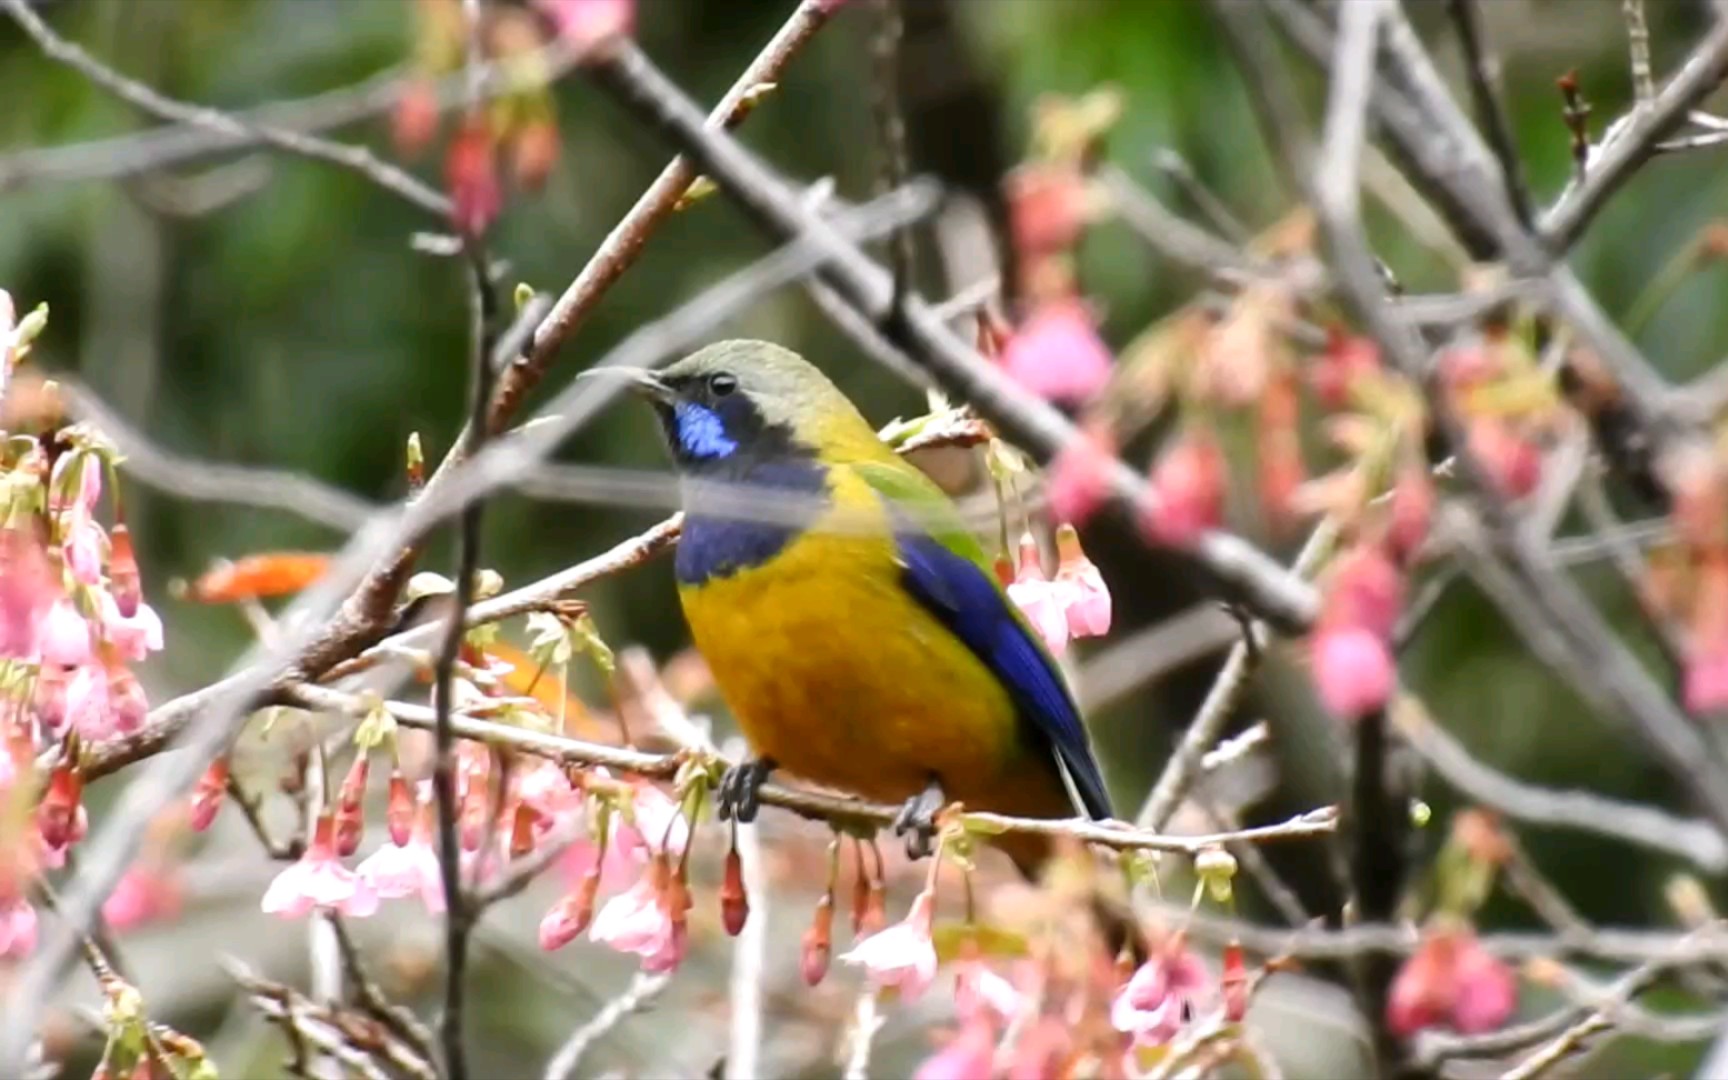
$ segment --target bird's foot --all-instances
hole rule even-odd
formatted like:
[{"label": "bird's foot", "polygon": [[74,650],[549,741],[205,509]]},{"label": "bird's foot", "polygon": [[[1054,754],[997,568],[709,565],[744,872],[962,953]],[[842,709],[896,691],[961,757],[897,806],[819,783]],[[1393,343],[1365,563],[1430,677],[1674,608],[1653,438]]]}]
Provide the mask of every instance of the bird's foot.
[{"label": "bird's foot", "polygon": [[720,782],[716,805],[718,815],[721,820],[735,819],[741,823],[751,823],[756,817],[760,806],[759,791],[777,765],[771,758],[751,758],[726,769]]},{"label": "bird's foot", "polygon": [[903,805],[893,824],[893,830],[896,837],[904,836],[908,857],[915,860],[932,854],[937,828],[936,815],[948,802],[939,780],[933,777],[926,788]]}]

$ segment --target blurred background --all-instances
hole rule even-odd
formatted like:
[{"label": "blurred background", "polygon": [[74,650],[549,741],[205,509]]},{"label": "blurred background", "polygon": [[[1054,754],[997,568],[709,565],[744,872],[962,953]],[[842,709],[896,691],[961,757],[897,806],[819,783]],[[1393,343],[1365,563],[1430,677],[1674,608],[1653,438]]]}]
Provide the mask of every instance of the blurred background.
[{"label": "blurred background", "polygon": [[[350,173],[279,155],[240,154],[113,182],[31,174],[32,151],[132,132],[153,123],[41,54],[8,22],[0,22],[0,279],[22,308],[47,300],[53,313],[36,361],[81,380],[160,446],[195,458],[294,469],[377,501],[400,498],[402,445],[416,431],[435,460],[458,431],[466,387],[467,300],[458,266],[409,247],[426,220]],[[1291,210],[1206,5],[1190,0],[916,0],[908,5],[903,87],[913,168],[991,205],[1002,173],[1024,155],[1034,103],[1115,86],[1125,105],[1107,157],[1174,208],[1191,206],[1166,164],[1174,153],[1251,233],[1274,226]],[[409,62],[419,30],[413,0],[55,0],[39,8],[56,29],[120,70],[181,99],[236,109],[340,88]],[[1409,653],[1404,675],[1444,725],[1481,757],[1525,779],[1672,805],[1667,782],[1535,663],[1479,594],[1462,584],[1448,592]],[[237,1075],[277,1069],[281,1045],[241,1006],[212,958],[227,951],[291,981],[306,951],[298,924],[264,924],[255,900],[271,869],[229,814],[192,876],[186,915],[121,942],[154,1013],[204,1038]],[[559,293],[668,157],[650,134],[572,74],[554,88],[561,152],[542,192],[511,194],[489,241],[514,280]],[[168,581],[196,577],[213,559],[269,550],[334,550],[343,537],[281,513],[183,500],[133,481],[124,491],[150,598],[168,623],[168,649],[140,671],[155,702],[215,679],[251,640],[239,613],[171,599]],[[1105,521],[1087,541],[1116,593],[1119,630],[1080,654],[1082,692],[1111,699],[1090,718],[1119,808],[1136,807],[1211,676],[1211,650],[1146,683],[1134,654],[1118,654],[1108,695],[1086,689],[1087,664],[1125,639],[1202,601],[1192,580]],[[1600,128],[1631,95],[1619,0],[1495,0],[1482,6],[1528,177],[1540,203],[1553,198],[1572,168],[1554,79],[1575,67]],[[483,1074],[523,1074],[629,978],[626,958],[580,943],[547,957],[534,948],[534,924],[554,893],[536,893],[492,915],[480,939],[472,1046]],[[744,140],[793,177],[832,179],[841,197],[868,198],[881,166],[871,121],[873,10],[856,2],[818,36],[744,128]],[[1624,316],[1647,286],[1728,207],[1721,150],[1658,159],[1612,201],[1573,259],[1609,313]],[[546,385],[556,388],[628,332],[765,251],[764,242],[722,197],[674,217],[566,347]],[[643,48],[700,101],[714,101],[786,17],[789,1],[642,0],[636,29]],[[796,945],[811,899],[793,886],[795,852],[772,864],[789,882],[773,899],[775,940],[764,1067],[776,1073],[829,1075],[836,1033],[854,997],[844,973],[807,996],[796,978]],[[593,1070],[702,1073],[724,1049],[725,947],[712,947],[656,1009],[626,1021],[591,1057]],[[515,586],[567,565],[647,526],[652,513],[541,503],[511,494],[490,505],[482,560]],[[1340,759],[1300,675],[1299,657],[1278,652],[1242,717],[1273,722],[1277,787],[1249,815],[1269,820],[1330,799]],[[1663,918],[1662,887],[1675,866],[1579,833],[1530,832],[1525,844],[1586,917],[1613,926]],[[1160,260],[1129,228],[1107,220],[1089,232],[1080,272],[1115,347],[1194,297],[1203,279]],[[842,340],[800,292],[764,297],[728,332],[777,340],[815,359],[877,422],[924,411],[924,400]],[[1702,260],[1635,335],[1650,357],[1676,380],[1714,366],[1728,348],[1728,268]],[[607,640],[671,658],[687,644],[666,564],[602,582],[584,593]],[[1458,256],[1376,203],[1369,210],[1377,250],[1412,291],[1454,287]],[[1268,1019],[1270,1038],[1320,1071],[1353,1060],[1347,1022],[1315,992]],[[436,927],[415,914],[359,927],[408,998],[431,1002]],[[648,415],[618,408],[565,445],[563,460],[660,468],[660,447]],[[1669,73],[1709,20],[1705,0],[1664,0],[1649,6],[1656,73]],[[1457,44],[1439,2],[1407,4],[1457,87]],[[1315,909],[1328,895],[1319,846],[1275,853]],[[908,1068],[929,1044],[901,1017],[878,1058],[885,1075]],[[393,157],[387,113],[335,133]],[[1645,1072],[1684,1068],[1687,1059],[1636,1046],[1620,1064]],[[1629,620],[1631,600],[1608,576],[1586,572],[1602,601]],[[1489,909],[1492,927],[1533,926],[1522,908]],[[1422,789],[1444,823],[1455,800],[1432,779]],[[937,259],[922,260],[932,292],[971,283],[943,281]],[[437,147],[410,167],[440,184]],[[1324,83],[1306,62],[1297,64],[1314,104]],[[822,839],[797,823],[773,821],[775,831]],[[424,565],[449,570],[441,541]],[[1315,1015],[1338,1037],[1313,1041]],[[604,703],[594,682],[576,692]],[[1262,913],[1250,889],[1243,914]]]}]

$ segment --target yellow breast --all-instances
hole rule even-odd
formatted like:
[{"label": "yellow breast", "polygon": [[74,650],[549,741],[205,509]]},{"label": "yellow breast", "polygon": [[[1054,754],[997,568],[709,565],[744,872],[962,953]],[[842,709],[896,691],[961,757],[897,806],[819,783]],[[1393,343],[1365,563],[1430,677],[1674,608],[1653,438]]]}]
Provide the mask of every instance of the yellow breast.
[{"label": "yellow breast", "polygon": [[[766,564],[680,590],[691,631],[753,750],[800,777],[874,799],[894,801],[912,797],[937,776],[952,799],[1009,810],[1000,789],[1004,780],[1025,770],[1013,704],[988,668],[903,589],[885,514],[862,483],[841,470],[834,480],[835,515],[817,523]],[[880,528],[860,528],[860,516],[877,507]],[[1035,800],[1041,808],[1050,794],[1040,790]],[[1046,812],[1027,804],[1022,812]]]}]

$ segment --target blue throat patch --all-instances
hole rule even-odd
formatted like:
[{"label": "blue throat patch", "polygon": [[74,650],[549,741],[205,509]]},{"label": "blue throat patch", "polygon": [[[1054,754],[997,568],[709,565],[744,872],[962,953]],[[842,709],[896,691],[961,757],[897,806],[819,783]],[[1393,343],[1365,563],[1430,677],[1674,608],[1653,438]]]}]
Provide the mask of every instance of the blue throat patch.
[{"label": "blue throat patch", "polygon": [[702,405],[686,401],[679,401],[674,408],[677,439],[683,452],[692,458],[700,460],[713,460],[727,457],[737,450],[739,444],[727,435],[723,421],[714,411]]}]

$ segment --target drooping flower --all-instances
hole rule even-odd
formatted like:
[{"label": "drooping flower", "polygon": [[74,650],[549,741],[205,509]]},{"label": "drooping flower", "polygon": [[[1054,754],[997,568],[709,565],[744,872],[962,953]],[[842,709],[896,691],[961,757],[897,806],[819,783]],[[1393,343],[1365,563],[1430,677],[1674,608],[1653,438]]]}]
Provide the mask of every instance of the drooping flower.
[{"label": "drooping flower", "polygon": [[1074,638],[1100,636],[1109,633],[1112,620],[1112,597],[1099,569],[1084,553],[1077,533],[1071,525],[1058,527],[1056,539],[1059,560],[1055,583],[1065,590],[1065,616],[1069,635]]},{"label": "drooping flower", "polygon": [[832,952],[832,928],[834,899],[831,889],[820,898],[814,913],[811,925],[807,927],[801,941],[800,972],[807,986],[815,987],[824,979],[829,968]]},{"label": "drooping flower", "polygon": [[191,796],[189,826],[195,832],[202,832],[209,827],[221,806],[226,794],[230,773],[229,758],[225,754],[213,760],[202,775]]},{"label": "drooping flower", "polygon": [[932,937],[934,897],[928,890],[916,896],[906,918],[862,940],[839,958],[842,962],[863,968],[868,979],[878,989],[895,988],[903,999],[910,1001],[920,996],[934,981],[938,964]]},{"label": "drooping flower", "polygon": [[1020,540],[1019,562],[1015,579],[1005,587],[1009,599],[1017,606],[1052,653],[1059,655],[1065,651],[1070,633],[1067,598],[1068,588],[1050,580],[1044,573],[1036,541],[1028,531]]},{"label": "drooping flower", "polygon": [[1157,1045],[1167,1041],[1190,1019],[1216,996],[1210,975],[1203,964],[1179,936],[1169,940],[1140,966],[1112,1002],[1111,1023],[1118,1030],[1132,1035],[1137,1045]]},{"label": "drooping flower", "polygon": [[290,917],[304,916],[315,908],[331,909],[352,917],[367,917],[377,910],[378,894],[370,883],[342,865],[335,852],[334,821],[328,812],[318,817],[311,842],[300,859],[280,872],[267,889],[261,903],[263,912]]},{"label": "drooping flower", "polygon": [[1016,382],[1039,397],[1061,404],[1080,406],[1097,396],[1109,382],[1113,363],[1111,352],[1099,336],[1092,315],[1079,298],[1065,297],[1044,302],[1017,328],[1003,350],[999,362]]},{"label": "drooping flower", "polygon": [[601,882],[601,875],[597,866],[590,869],[572,890],[566,893],[544,916],[539,927],[539,944],[544,951],[555,951],[580,935],[593,922],[596,899]]},{"label": "drooping flower", "polygon": [[137,615],[142,596],[141,577],[129,530],[123,521],[114,525],[109,537],[109,589],[121,616],[129,619]]},{"label": "drooping flower", "polygon": [[340,857],[352,856],[358,849],[364,830],[363,802],[369,770],[369,755],[363,748],[355,756],[339,790],[334,818],[334,835],[336,850]]},{"label": "drooping flower", "polygon": [[591,940],[641,957],[643,970],[670,970],[682,956],[682,949],[677,922],[673,917],[670,899],[670,870],[664,859],[657,859],[650,872],[642,875],[630,889],[609,899],[595,916],[589,934]]},{"label": "drooping flower", "polygon": [[512,172],[520,188],[530,191],[537,190],[543,185],[559,158],[560,136],[556,122],[551,117],[541,117],[525,125],[517,132],[510,145]]},{"label": "drooping flower", "polygon": [[1427,468],[1419,462],[1408,462],[1401,469],[1393,489],[1386,538],[1391,555],[1402,564],[1409,566],[1427,538],[1431,526],[1436,498],[1434,487]]},{"label": "drooping flower", "polygon": [[407,844],[389,843],[381,846],[359,864],[356,871],[362,881],[381,899],[397,899],[418,895],[427,911],[436,914],[446,910],[440,864],[427,835],[422,831],[416,831]]},{"label": "drooping flower", "polygon": [[1084,176],[1073,166],[1029,162],[1017,168],[1006,178],[1005,191],[1009,217],[1009,232],[1017,258],[1027,265],[1068,250],[1077,243],[1088,218],[1090,205]]},{"label": "drooping flower", "polygon": [[142,660],[151,652],[162,650],[164,641],[163,625],[159,616],[148,603],[139,602],[131,616],[121,614],[116,598],[106,591],[99,591],[98,596],[100,633],[104,640],[113,645],[122,658],[133,661]]},{"label": "drooping flower", "polygon": [[744,883],[741,857],[737,847],[733,846],[729,850],[725,860],[720,897],[723,926],[729,936],[737,936],[745,926],[749,915],[749,902]]},{"label": "drooping flower", "polygon": [[1406,1038],[1425,1028],[1447,1028],[1463,1034],[1478,1034],[1502,1027],[1516,1007],[1517,987],[1512,970],[1486,950],[1468,927],[1441,921],[1426,928],[1421,943],[1395,976],[1388,998],[1387,1021],[1393,1031]]},{"label": "drooping flower", "polygon": [[1157,542],[1172,547],[1185,548],[1195,546],[1205,533],[1222,523],[1225,497],[1226,465],[1222,450],[1211,432],[1194,428],[1165,448],[1153,467],[1150,479],[1150,502],[1142,508],[1140,518],[1144,531]]}]

